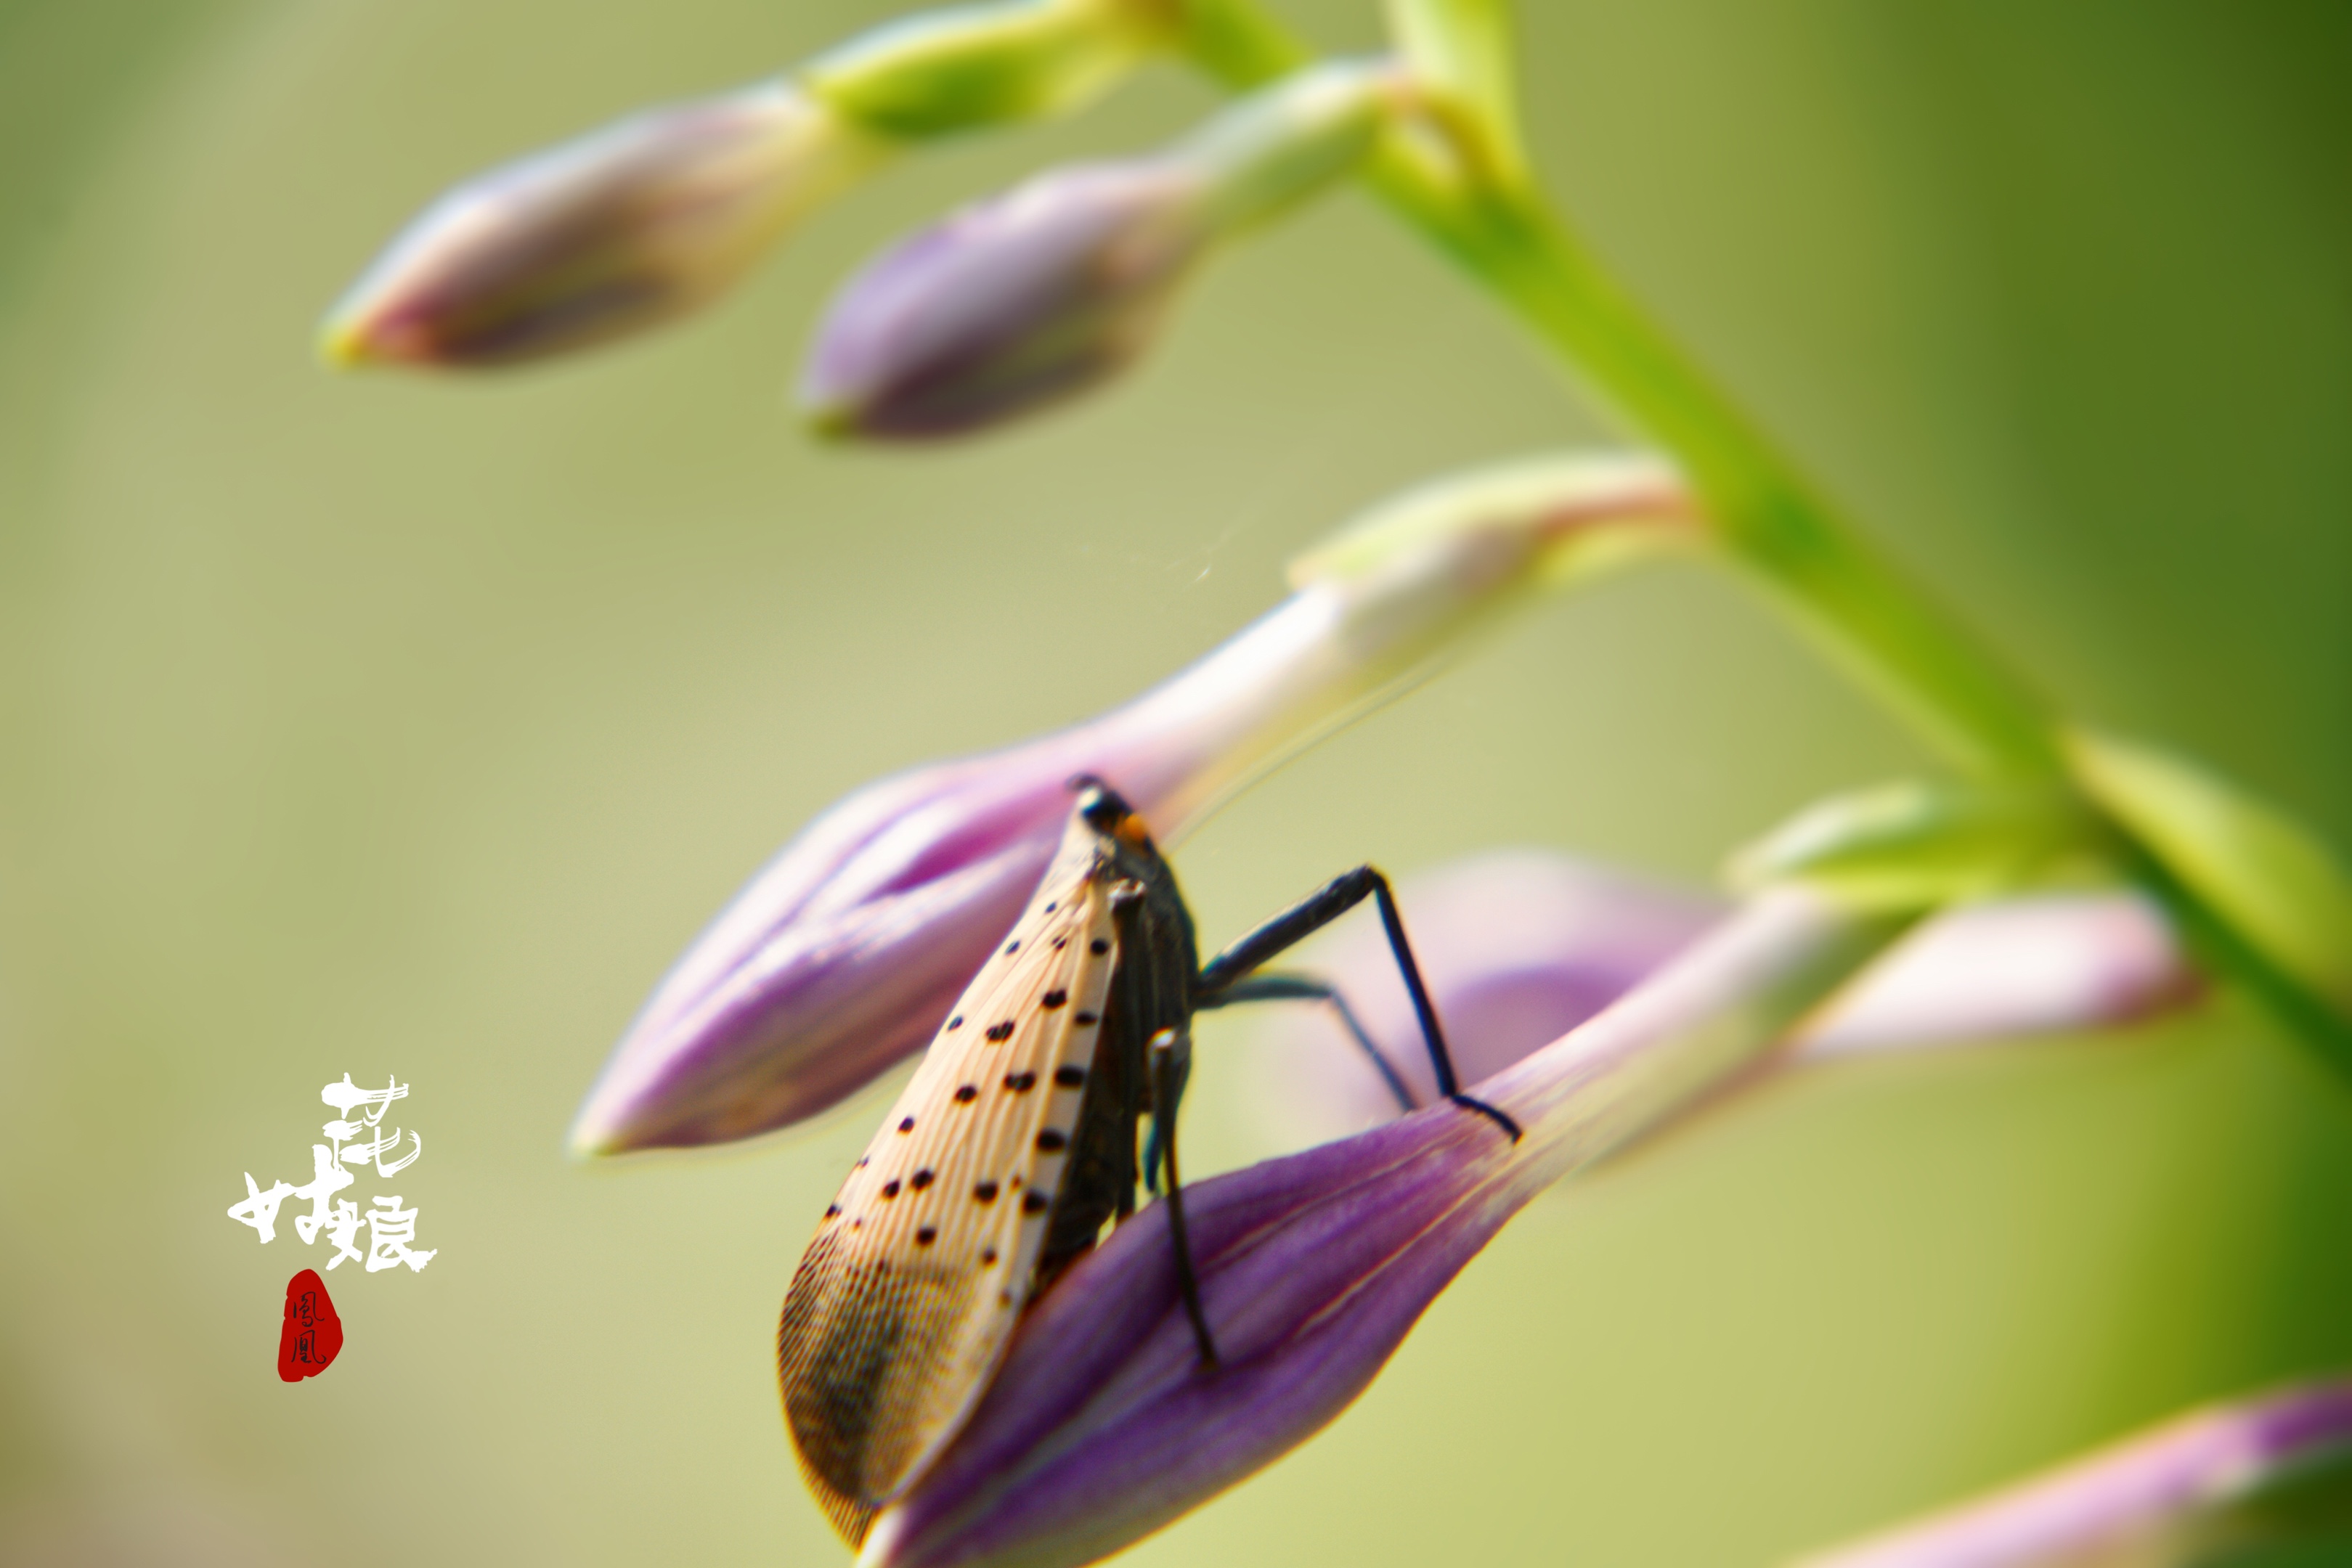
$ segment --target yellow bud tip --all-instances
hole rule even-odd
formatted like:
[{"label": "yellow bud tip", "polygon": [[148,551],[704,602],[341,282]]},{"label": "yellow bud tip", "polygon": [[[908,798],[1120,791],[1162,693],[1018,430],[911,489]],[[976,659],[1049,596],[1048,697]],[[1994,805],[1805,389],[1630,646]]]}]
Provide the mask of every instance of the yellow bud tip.
[{"label": "yellow bud tip", "polygon": [[592,1124],[583,1121],[572,1128],[566,1141],[566,1153],[572,1160],[583,1164],[594,1162],[628,1152],[632,1145],[619,1136],[615,1129],[609,1126]]},{"label": "yellow bud tip", "polygon": [[415,308],[386,308],[364,300],[341,303],[320,323],[315,344],[322,363],[338,370],[392,365],[428,367],[452,363],[423,313]]},{"label": "yellow bud tip", "polygon": [[322,322],[314,340],[319,360],[329,369],[348,370],[371,362],[365,333],[352,320],[338,316]]}]

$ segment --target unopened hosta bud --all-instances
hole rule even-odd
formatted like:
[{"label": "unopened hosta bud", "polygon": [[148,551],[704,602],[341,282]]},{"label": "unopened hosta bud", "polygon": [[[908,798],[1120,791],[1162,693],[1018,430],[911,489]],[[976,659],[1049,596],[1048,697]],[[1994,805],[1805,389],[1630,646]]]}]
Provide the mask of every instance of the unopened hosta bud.
[{"label": "unopened hosta bud", "polygon": [[572,1135],[583,1155],[714,1143],[763,1133],[824,1109],[923,1045],[1044,873],[1068,812],[1067,779],[1089,772],[1117,786],[1163,842],[1174,841],[1223,799],[1292,752],[1417,680],[1571,560],[1633,533],[1677,537],[1687,528],[1687,495],[1671,469],[1643,457],[1558,457],[1461,477],[1381,509],[1350,549],[1309,559],[1292,598],[1187,670],[1098,718],[1001,752],[924,768],[857,791],[813,822],[736,899],[664,980],[591,1091]]},{"label": "unopened hosta bud", "polygon": [[[1783,1060],[1795,1063],[1949,1044],[2076,1031],[2128,1023],[2194,999],[2201,987],[2168,923],[2150,899],[2129,888],[2049,891],[1959,906],[1924,921],[1802,1025]],[[1495,1073],[1585,1021],[1728,915],[1727,904],[1549,851],[1493,852],[1402,879],[1396,889],[1423,974],[1465,1082]],[[1400,1110],[1383,1080],[1328,1009],[1265,1009],[1257,1024],[1264,1047],[1246,1053],[1253,1069],[1270,1080],[1255,1100],[1266,1108],[1272,1132],[1292,1140],[1333,1137],[1396,1117]],[[1379,929],[1357,924],[1332,928],[1298,950],[1291,963],[1338,988],[1356,1019],[1423,1104],[1435,1097],[1412,1007]]]},{"label": "unopened hosta bud", "polygon": [[1217,243],[1324,188],[1360,162],[1402,89],[1387,66],[1320,67],[1278,84],[1226,112],[1193,139],[1149,158],[1053,172],[966,210],[891,250],[849,283],[829,310],[803,375],[802,399],[811,423],[831,434],[891,440],[940,436],[1001,423],[1084,390],[1121,370],[1148,344],[1179,286]]},{"label": "unopened hosta bud", "polygon": [[[1551,1183],[1625,1146],[1738,1072],[1900,929],[1901,919],[1853,912],[1804,888],[1768,893],[1715,927],[1603,1013],[1471,1090],[1523,1130],[1516,1140],[1455,1103],[1437,1103],[1385,1127],[1187,1186],[1184,1223],[1200,1302],[1217,1339],[1218,1365],[1206,1371],[1179,1295],[1164,1203],[1149,1206],[1074,1264],[1024,1315],[968,1424],[883,1511],[863,1546],[861,1568],[1073,1568],[1111,1555],[1273,1461],[1335,1418],[1371,1381],[1423,1311],[1514,1213]],[[1573,1413],[1528,1411],[1528,1421],[1574,1420]]]},{"label": "unopened hosta bud", "polygon": [[2345,1496],[2352,1476],[2352,1381],[2337,1378],[2194,1411],[1966,1504],[1853,1544],[1804,1559],[1799,1568],[2220,1568],[2226,1564],[2340,1563],[2346,1559]]},{"label": "unopened hosta bud", "polygon": [[454,188],[416,218],[332,312],[321,335],[330,360],[457,368],[497,364],[562,352],[657,324],[701,304],[730,285],[805,214],[867,173],[895,150],[923,140],[1074,110],[1097,95],[1165,37],[1165,8],[1148,0],[1016,0],[919,14],[861,37],[777,80],[732,94],[652,110],[495,170]]},{"label": "unopened hosta bud", "polygon": [[501,364],[562,352],[655,324],[698,305],[730,284],[802,214],[853,181],[880,155],[880,145],[787,83],[771,82],[724,96],[649,110],[471,180],[446,193],[413,222],[329,316],[321,345],[331,361],[454,367]]},{"label": "unopened hosta bud", "polygon": [[828,434],[899,439],[950,434],[993,423],[1078,392],[1123,368],[1148,341],[1176,286],[1191,269],[1207,238],[1200,183],[1184,171],[1145,162],[1054,173],[961,214],[890,251],[854,279],[829,311],[803,374],[800,399],[811,424]]}]

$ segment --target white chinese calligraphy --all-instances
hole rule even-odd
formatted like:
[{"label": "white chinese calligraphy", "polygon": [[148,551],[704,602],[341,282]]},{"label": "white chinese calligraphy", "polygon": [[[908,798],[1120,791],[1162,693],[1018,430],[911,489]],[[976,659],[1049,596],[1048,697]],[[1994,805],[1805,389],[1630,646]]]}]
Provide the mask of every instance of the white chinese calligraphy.
[{"label": "white chinese calligraphy", "polygon": [[[322,1089],[320,1099],[340,1114],[320,1127],[329,1143],[312,1145],[312,1181],[299,1187],[281,1179],[264,1189],[246,1173],[247,1198],[226,1209],[229,1217],[253,1228],[264,1245],[274,1239],[279,1208],[288,1199],[309,1200],[310,1211],[294,1216],[293,1226],[301,1243],[311,1246],[324,1233],[336,1250],[326,1265],[330,1271],[345,1260],[361,1261],[370,1274],[406,1265],[412,1272],[420,1271],[439,1249],[415,1249],[417,1210],[401,1208],[401,1196],[377,1196],[364,1216],[354,1201],[334,1197],[357,1181],[350,1167],[373,1166],[379,1177],[389,1177],[422,1155],[421,1134],[407,1130],[408,1153],[398,1154],[404,1130],[397,1126],[382,1134],[381,1124],[393,1101],[408,1097],[410,1088],[389,1077],[384,1090],[361,1088],[347,1074]],[[364,1254],[354,1243],[363,1222],[371,1235]]]},{"label": "white chinese calligraphy", "polygon": [[400,1208],[400,1196],[378,1197],[365,1218],[372,1235],[365,1268],[371,1274],[405,1263],[413,1272],[421,1270],[438,1249],[414,1252],[406,1244],[415,1239],[416,1210]]}]

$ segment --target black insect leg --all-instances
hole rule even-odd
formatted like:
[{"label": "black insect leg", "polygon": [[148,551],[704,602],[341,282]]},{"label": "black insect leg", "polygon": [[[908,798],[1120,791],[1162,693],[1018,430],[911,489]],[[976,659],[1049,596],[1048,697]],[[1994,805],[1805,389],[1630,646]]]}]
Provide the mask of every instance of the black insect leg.
[{"label": "black insect leg", "polygon": [[1164,1028],[1153,1036],[1148,1047],[1148,1068],[1151,1096],[1152,1121],[1143,1153],[1143,1177],[1146,1189],[1154,1196],[1160,1194],[1160,1174],[1164,1160],[1172,1166],[1172,1149],[1181,1099],[1189,1082],[1192,1060],[1190,1033]]},{"label": "black insect leg", "polygon": [[1416,1012],[1441,1093],[1456,1104],[1487,1117],[1517,1142],[1522,1131],[1506,1113],[1462,1092],[1434,1009],[1412,952],[1392,893],[1384,875],[1368,864],[1342,875],[1239,939],[1202,967],[1195,985],[1194,1006],[1204,1008],[1265,963],[1370,896],[1376,900],[1385,934]]},{"label": "black insect leg", "polygon": [[1355,1044],[1364,1053],[1403,1113],[1418,1108],[1409,1086],[1351,1009],[1343,995],[1327,982],[1305,975],[1260,973],[1244,977],[1211,997],[1202,998],[1198,1005],[1204,1009],[1250,1002],[1277,1000],[1313,1000],[1328,1002]]},{"label": "black insect leg", "polygon": [[1153,1104],[1153,1124],[1145,1161],[1147,1183],[1154,1186],[1163,1161],[1167,1176],[1165,1197],[1180,1293],[1193,1332],[1203,1368],[1214,1371],[1220,1361],[1202,1303],[1184,1215],[1176,1146],[1175,1117],[1190,1067],[1190,1036],[1174,1029],[1162,1029],[1152,1039],[1150,1046]]}]

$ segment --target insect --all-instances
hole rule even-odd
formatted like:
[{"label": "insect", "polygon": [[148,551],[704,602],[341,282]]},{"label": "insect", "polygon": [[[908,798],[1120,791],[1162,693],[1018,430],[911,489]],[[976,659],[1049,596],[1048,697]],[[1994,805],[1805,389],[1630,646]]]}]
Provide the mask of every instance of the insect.
[{"label": "insect", "polygon": [[1128,804],[1106,783],[1084,777],[1065,838],[1027,911],[967,989],[820,1225],[790,1284],[780,1318],[777,1355],[784,1407],[803,1474],[833,1524],[856,1546],[874,1518],[954,1437],[988,1383],[1024,1306],[1093,1244],[1103,1226],[1135,1211],[1139,1117],[1152,1116],[1140,1174],[1154,1192],[1163,1169],[1180,1287],[1206,1370],[1216,1367],[1215,1339],[1201,1303],[1184,1233],[1173,1126],[1190,1061],[1189,1021],[1195,1011],[1242,1001],[1305,998],[1329,1001],[1408,1109],[1411,1094],[1330,988],[1304,976],[1257,973],[1263,965],[1370,895],[1376,899],[1444,1094],[1517,1139],[1520,1130],[1502,1113],[1461,1092],[1386,880],[1369,865],[1343,875],[1200,966],[1192,920],[1171,869]]}]

